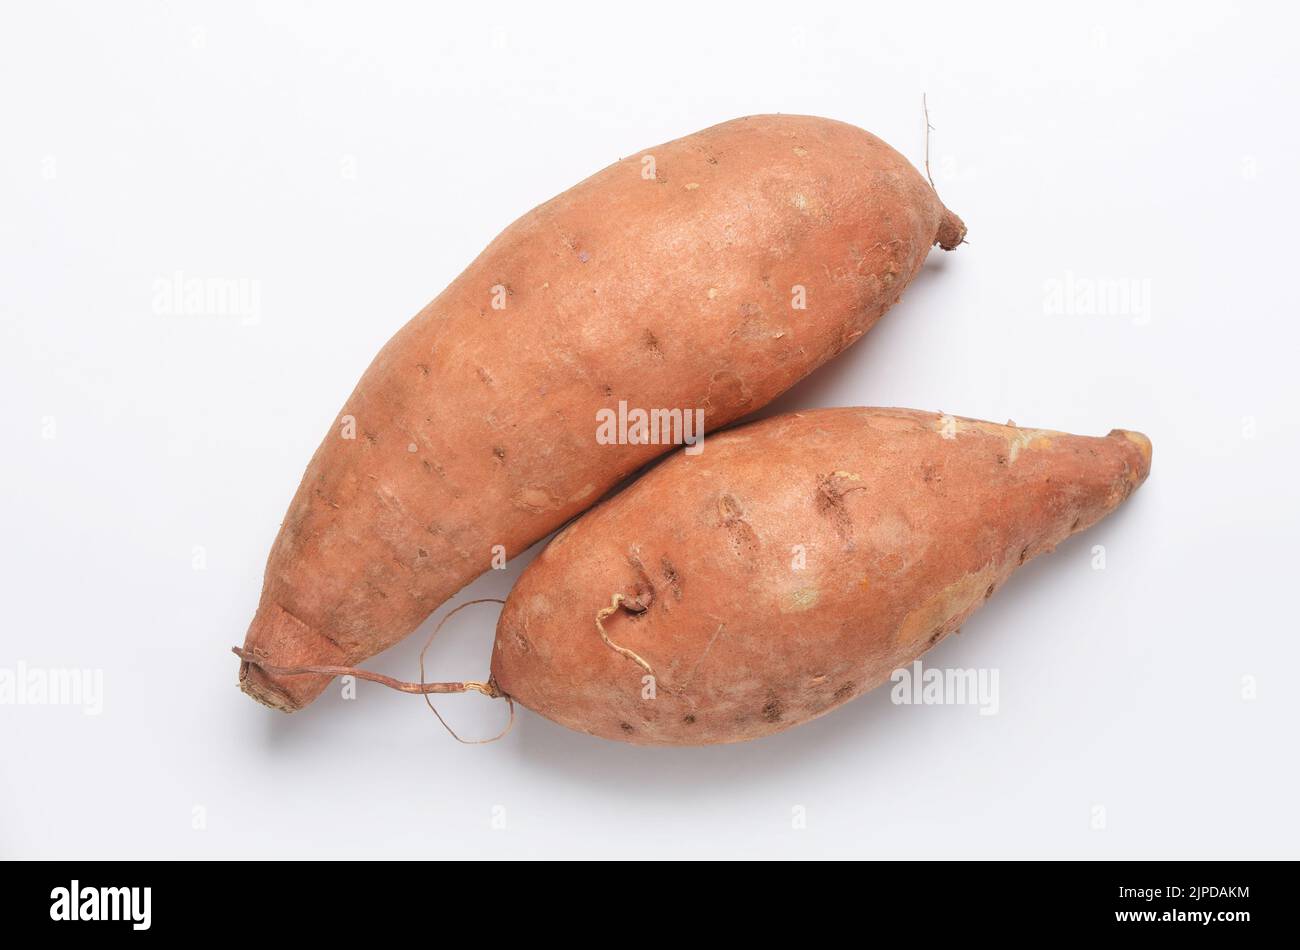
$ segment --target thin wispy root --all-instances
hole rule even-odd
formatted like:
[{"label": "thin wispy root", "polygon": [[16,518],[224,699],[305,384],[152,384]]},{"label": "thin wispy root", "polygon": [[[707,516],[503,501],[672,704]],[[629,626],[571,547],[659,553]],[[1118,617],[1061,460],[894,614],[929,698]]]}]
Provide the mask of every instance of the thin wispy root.
[{"label": "thin wispy root", "polygon": [[616,593],[612,597],[610,605],[599,610],[595,617],[595,625],[604,643],[614,651],[636,663],[650,675],[655,676],[653,668],[639,654],[612,641],[604,629],[603,621],[616,612],[627,599],[622,593]]},{"label": "thin wispy root", "polygon": [[448,682],[407,682],[382,674],[359,668],[340,666],[309,666],[285,667],[272,664],[252,653],[238,647],[231,647],[232,652],[242,660],[258,667],[269,674],[278,676],[311,674],[333,676],[349,676],[380,684],[395,690],[412,694],[456,693],[475,691],[492,698],[499,698],[503,696],[493,683],[484,683],[476,681]]},{"label": "thin wispy root", "polygon": [[[419,655],[420,682],[402,681],[386,675],[355,667],[319,665],[285,667],[272,664],[265,659],[239,647],[232,647],[232,652],[242,660],[274,676],[312,675],[349,676],[376,683],[397,691],[424,696],[427,705],[452,737],[465,744],[479,744],[497,741],[510,732],[515,720],[515,708],[512,698],[500,690],[494,681],[426,682],[424,661],[426,653],[434,638],[449,619],[465,607],[485,603],[505,604],[502,599],[484,598],[469,601],[456,607],[445,615],[431,633]],[[455,732],[436,709],[429,698],[433,694],[452,694],[476,692],[493,699],[505,699],[509,707],[509,719],[503,730],[495,736],[482,739],[464,739]]]}]

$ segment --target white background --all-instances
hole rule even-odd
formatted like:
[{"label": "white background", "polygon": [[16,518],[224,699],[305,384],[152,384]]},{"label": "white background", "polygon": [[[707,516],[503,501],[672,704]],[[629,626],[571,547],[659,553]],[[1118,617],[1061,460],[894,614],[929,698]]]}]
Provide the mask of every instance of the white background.
[{"label": "white background", "polygon": [[[0,22],[0,433],[3,446],[0,665],[103,670],[103,713],[58,706],[0,706],[0,855],[28,857],[722,855],[757,856],[1300,856],[1297,821],[1297,379],[1295,29],[1262,4],[1077,4],[1068,11],[958,3],[636,4],[175,4],[10,4]],[[759,112],[815,113],[864,126],[921,162],[923,91],[935,126],[930,155],[938,192],[970,226],[969,246],[933,256],[902,302],[861,343],[773,406],[899,405],[1099,435],[1116,426],[1146,431],[1156,445],[1151,480],[1117,515],[1026,568],[928,662],[999,670],[1000,708],[894,706],[882,689],[816,722],[747,746],[657,751],[591,739],[525,713],[507,740],[483,747],[453,743],[418,699],[363,685],[355,702],[330,692],[303,714],[274,714],[239,694],[230,645],[242,643],[271,541],[308,458],[376,349],[516,216],[616,159],[729,118]],[[164,312],[155,283],[182,277],[246,279],[261,292],[257,318]],[[496,611],[474,607],[451,623],[429,654],[438,679],[485,675]],[[1053,313],[1051,287],[1120,281],[1149,293],[1149,304]],[[440,708],[465,733],[489,734],[505,711],[471,695],[444,699]],[[369,664],[411,679],[420,635]],[[503,596],[528,555],[461,594]]]}]

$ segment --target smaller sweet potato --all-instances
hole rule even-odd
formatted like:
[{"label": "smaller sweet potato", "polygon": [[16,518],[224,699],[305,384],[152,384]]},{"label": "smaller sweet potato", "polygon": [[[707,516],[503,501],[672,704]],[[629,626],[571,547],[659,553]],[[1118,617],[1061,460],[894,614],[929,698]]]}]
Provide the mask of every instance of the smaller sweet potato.
[{"label": "smaller sweet potato", "polygon": [[954,631],[1024,563],[1109,514],[1146,479],[1151,461],[1151,443],[1139,433],[1120,431],[1092,438],[899,409],[829,409],[778,417],[713,436],[702,455],[678,454],[562,531],[520,577],[499,618],[492,667],[494,685],[528,708],[574,730],[636,743],[678,745],[722,743],[761,737],[817,717],[880,683]]}]

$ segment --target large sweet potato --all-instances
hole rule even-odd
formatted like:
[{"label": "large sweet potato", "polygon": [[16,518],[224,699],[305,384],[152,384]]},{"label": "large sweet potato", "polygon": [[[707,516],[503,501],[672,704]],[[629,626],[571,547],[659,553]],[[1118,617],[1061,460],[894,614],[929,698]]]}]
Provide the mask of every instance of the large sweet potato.
[{"label": "large sweet potato", "polygon": [[[598,444],[597,412],[625,402],[633,409],[703,410],[706,427],[717,427],[763,405],[858,338],[900,295],[935,243],[952,249],[965,231],[907,160],[877,138],[848,124],[808,116],[757,116],[732,121],[621,160],[511,224],[449,287],[396,334],[367,370],[305,472],[269,558],[261,600],[244,648],[279,666],[355,664],[410,633],[430,612],[489,566],[495,545],[513,556],[594,502],[621,478],[668,448],[660,444]],[[239,675],[243,690],[266,704],[292,711],[313,699],[329,680],[320,676],[276,677],[244,662]]]},{"label": "large sweet potato", "polygon": [[557,535],[520,577],[499,618],[492,665],[494,684],[526,707],[570,728],[609,738],[649,744],[709,744],[754,739],[809,720],[874,687],[954,631],[1026,561],[1102,518],[1133,492],[1150,470],[1151,444],[1142,434],[1122,431],[1092,438],[895,409],[827,409],[778,417],[713,436],[702,456],[679,453]]}]

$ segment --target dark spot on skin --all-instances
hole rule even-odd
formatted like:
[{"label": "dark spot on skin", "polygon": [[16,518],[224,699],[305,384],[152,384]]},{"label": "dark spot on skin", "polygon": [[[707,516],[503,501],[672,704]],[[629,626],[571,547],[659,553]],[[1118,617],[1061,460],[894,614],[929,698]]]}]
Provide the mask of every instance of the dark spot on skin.
[{"label": "dark spot on skin", "polygon": [[418,557],[422,558],[426,558],[429,556],[427,551],[422,548],[417,549]]},{"label": "dark spot on skin", "polygon": [[632,734],[634,731],[634,727],[630,724],[626,722],[621,722],[619,728],[626,734]]},{"label": "dark spot on skin", "polygon": [[940,640],[943,634],[942,626],[934,630],[928,641],[928,646],[932,646]]},{"label": "dark spot on skin", "polygon": [[933,463],[927,463],[923,466],[922,473],[923,481],[927,483],[942,481],[942,477],[937,468]]},{"label": "dark spot on skin", "polygon": [[738,500],[734,496],[727,494],[723,494],[719,499],[718,505],[720,514],[724,522],[735,520],[741,518],[743,510]]},{"label": "dark spot on skin", "polygon": [[765,704],[762,709],[762,718],[769,723],[775,723],[781,721],[784,711],[783,707],[780,701],[776,699],[772,699]]},{"label": "dark spot on skin", "polygon": [[853,694],[856,687],[854,681],[849,681],[844,683],[836,689],[833,695],[833,700],[838,703],[848,700]]},{"label": "dark spot on skin", "polygon": [[627,555],[627,563],[637,572],[637,581],[635,585],[635,596],[631,600],[625,599],[622,606],[633,615],[633,619],[643,613],[653,604],[655,597],[655,590],[653,582],[640,559],[634,550]]},{"label": "dark spot on skin", "polygon": [[718,165],[718,159],[713,156],[709,156],[705,159],[707,163],[713,165]]},{"label": "dark spot on skin", "polygon": [[493,378],[489,372],[483,367],[478,367],[477,372],[478,377],[484,384],[491,385],[493,382]]},{"label": "dark spot on skin", "polygon": [[493,447],[493,456],[499,461],[503,461],[506,454],[504,447]]},{"label": "dark spot on skin", "polygon": [[602,388],[603,394],[607,397],[612,396],[613,392],[612,386],[606,383]]},{"label": "dark spot on skin", "polygon": [[658,340],[654,333],[650,329],[645,329],[642,335],[642,343],[644,347],[653,357],[663,359],[663,354],[662,349]]},{"label": "dark spot on skin", "polygon": [[1027,560],[1029,548],[1027,546],[1020,552],[1019,559],[1019,563],[1024,564]]},{"label": "dark spot on skin", "polygon": [[848,549],[853,548],[853,522],[844,504],[844,497],[850,492],[867,487],[843,478],[836,474],[817,476],[817,506],[820,513],[830,517],[837,532]]},{"label": "dark spot on skin", "polygon": [[1081,519],[1076,518],[1072,524],[1070,530],[1073,532],[1078,530],[1081,522]]},{"label": "dark spot on skin", "polygon": [[376,445],[378,441],[377,436],[369,432],[364,432],[363,436],[367,442],[371,445]]},{"label": "dark spot on skin", "polygon": [[696,724],[696,716],[689,714],[684,716],[682,721],[686,724],[691,725]]},{"label": "dark spot on skin", "polygon": [[996,456],[997,464],[1001,465],[1005,465],[1007,461],[1007,456],[1000,454]]},{"label": "dark spot on skin", "polygon": [[433,471],[433,467],[431,463],[426,459],[421,459],[422,466],[427,474]]},{"label": "dark spot on skin", "polygon": [[682,596],[682,590],[680,582],[680,578],[676,569],[666,555],[661,557],[661,567],[662,575],[665,581],[669,586],[676,600],[681,602]]},{"label": "dark spot on skin", "polygon": [[424,363],[418,363],[417,368],[423,376],[429,376],[431,371],[429,365]]},{"label": "dark spot on skin", "polygon": [[990,598],[994,592],[995,586],[996,585],[990,584],[986,590],[984,596],[986,600]]},{"label": "dark spot on skin", "polygon": [[729,494],[724,494],[717,500],[721,526],[727,530],[733,551],[739,557],[747,561],[752,561],[759,546],[757,534],[743,516],[743,507],[735,497]]}]

